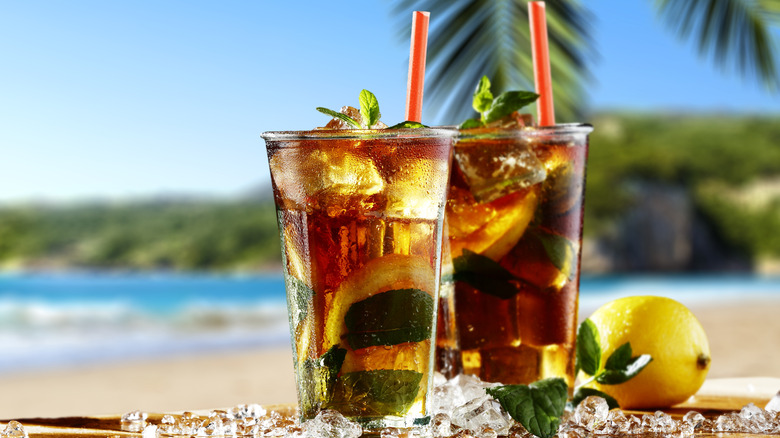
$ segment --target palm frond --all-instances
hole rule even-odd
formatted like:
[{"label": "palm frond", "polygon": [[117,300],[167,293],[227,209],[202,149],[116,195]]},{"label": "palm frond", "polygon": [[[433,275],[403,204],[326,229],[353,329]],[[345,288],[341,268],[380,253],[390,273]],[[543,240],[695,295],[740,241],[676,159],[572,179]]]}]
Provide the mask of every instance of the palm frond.
[{"label": "palm frond", "polygon": [[705,57],[711,57],[717,66],[724,69],[732,69],[744,77],[753,77],[761,81],[771,90],[777,91],[780,87],[776,56],[777,48],[771,29],[773,24],[780,25],[780,0],[655,0],[656,6],[662,16],[682,39],[696,38],[699,53]]},{"label": "palm frond", "polygon": [[[401,25],[400,37],[409,41],[411,10],[431,11],[425,96],[426,104],[425,112],[435,123],[456,124],[474,115],[471,105],[471,96],[480,76],[487,75],[491,80],[494,94],[515,89],[533,90],[534,86],[527,0],[403,0],[394,9]],[[556,115],[559,121],[576,121],[583,110],[584,80],[590,77],[586,65],[593,53],[589,25],[589,13],[575,0],[547,0],[548,29]]]}]

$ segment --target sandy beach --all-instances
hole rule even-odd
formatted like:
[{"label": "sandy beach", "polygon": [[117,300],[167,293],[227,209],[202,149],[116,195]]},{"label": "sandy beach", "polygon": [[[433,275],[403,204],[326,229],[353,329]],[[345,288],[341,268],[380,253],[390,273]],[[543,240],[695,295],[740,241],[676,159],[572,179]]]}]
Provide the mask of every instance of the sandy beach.
[{"label": "sandy beach", "polygon": [[[115,414],[138,410],[153,412],[170,412],[230,407],[248,403],[271,404],[295,403],[295,395],[290,348],[277,347],[273,349],[224,352],[150,360],[105,364],[49,371],[32,371],[0,376],[0,419],[84,415]],[[760,301],[704,304],[691,308],[704,326],[709,338],[713,363],[708,378],[747,377],[780,377],[780,299]]]}]

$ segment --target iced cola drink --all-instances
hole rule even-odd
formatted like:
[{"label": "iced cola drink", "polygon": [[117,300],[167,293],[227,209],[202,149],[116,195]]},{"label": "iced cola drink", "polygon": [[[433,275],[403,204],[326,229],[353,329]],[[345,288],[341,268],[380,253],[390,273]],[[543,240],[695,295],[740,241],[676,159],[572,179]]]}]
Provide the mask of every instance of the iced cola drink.
[{"label": "iced cola drink", "polygon": [[446,210],[447,238],[444,252],[451,256],[445,260],[439,321],[438,366],[446,375],[461,372],[477,375],[484,380],[512,384],[527,384],[546,377],[564,377],[572,387],[574,376],[574,350],[578,305],[579,267],[585,174],[589,125],[559,125],[539,128],[482,128],[462,131],[454,149],[454,161]]},{"label": "iced cola drink", "polygon": [[335,130],[265,133],[281,238],[298,397],[303,421],[314,417],[322,409],[334,409],[368,427],[407,427],[428,422],[428,398],[432,382],[443,217],[454,129],[388,129],[363,131]]}]

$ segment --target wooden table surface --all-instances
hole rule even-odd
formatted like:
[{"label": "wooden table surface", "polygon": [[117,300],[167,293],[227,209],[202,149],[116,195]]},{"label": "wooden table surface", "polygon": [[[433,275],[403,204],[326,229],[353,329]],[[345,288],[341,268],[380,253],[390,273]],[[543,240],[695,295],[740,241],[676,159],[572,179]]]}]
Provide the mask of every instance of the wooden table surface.
[{"label": "wooden table surface", "polygon": [[[678,419],[689,411],[694,410],[708,417],[714,417],[726,412],[737,411],[750,402],[763,409],[769,401],[780,389],[780,378],[739,378],[737,379],[718,379],[708,380],[696,395],[684,403],[663,411]],[[85,438],[104,437],[109,438],[138,437],[141,433],[124,431],[121,426],[121,414],[86,417],[30,418],[0,420],[2,427],[10,420],[20,421],[30,438]],[[277,405],[275,406],[265,406],[269,411],[276,410],[285,413],[294,409],[289,405]],[[150,413],[147,421],[153,424],[159,424],[164,413]],[[716,436],[722,438],[732,435],[742,438],[759,437],[766,437],[766,435],[736,434],[721,433]],[[641,411],[624,411],[628,414],[639,415],[653,412]],[[195,412],[203,415],[207,412]]]}]

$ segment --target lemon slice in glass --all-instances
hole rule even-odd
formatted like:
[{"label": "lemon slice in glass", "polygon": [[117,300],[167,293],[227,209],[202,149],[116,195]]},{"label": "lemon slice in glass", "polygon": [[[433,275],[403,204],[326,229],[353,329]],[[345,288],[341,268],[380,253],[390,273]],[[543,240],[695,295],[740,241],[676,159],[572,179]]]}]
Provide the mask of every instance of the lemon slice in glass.
[{"label": "lemon slice in glass", "polygon": [[352,273],[338,288],[334,293],[326,314],[325,329],[322,348],[323,352],[334,345],[342,344],[342,339],[347,333],[345,317],[351,305],[378,294],[392,290],[415,289],[422,291],[435,298],[435,272],[430,263],[424,257],[396,254],[389,254],[371,260],[358,270]]},{"label": "lemon slice in glass", "polygon": [[[493,211],[485,212],[465,206],[456,210],[448,208],[448,220],[450,228],[450,237],[451,253],[453,257],[460,256],[464,248],[492,259],[498,261],[511,250],[520,239],[533,218],[538,201],[538,187],[526,191],[516,192],[486,205]],[[466,234],[454,233],[462,222],[473,223],[477,221],[484,221],[480,227]],[[474,217],[479,214],[482,218]]]}]

